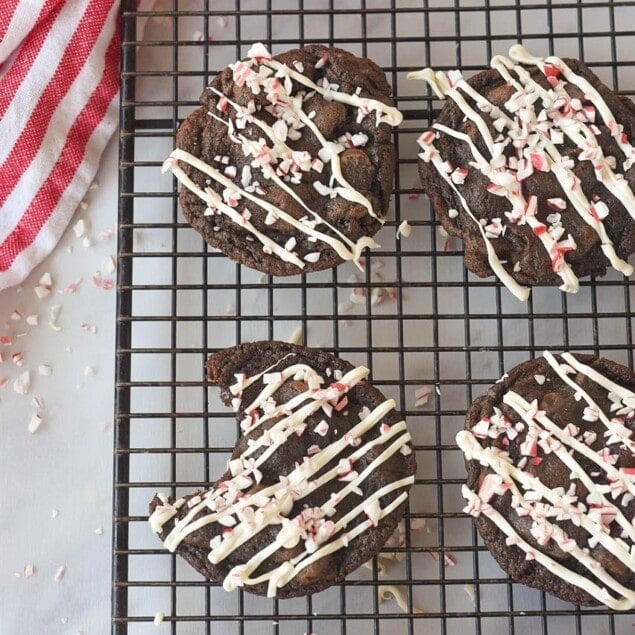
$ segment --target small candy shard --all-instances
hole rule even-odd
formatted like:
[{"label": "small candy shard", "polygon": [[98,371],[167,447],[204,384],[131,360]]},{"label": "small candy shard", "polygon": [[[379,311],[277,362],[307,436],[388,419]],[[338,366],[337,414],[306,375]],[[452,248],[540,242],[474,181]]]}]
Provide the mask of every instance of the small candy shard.
[{"label": "small candy shard", "polygon": [[31,377],[29,371],[25,371],[16,378],[13,385],[15,392],[19,394],[24,395],[28,394],[31,386]]},{"label": "small candy shard", "polygon": [[33,414],[27,428],[29,433],[34,434],[39,428],[42,422],[42,417],[38,414],[33,412]]}]

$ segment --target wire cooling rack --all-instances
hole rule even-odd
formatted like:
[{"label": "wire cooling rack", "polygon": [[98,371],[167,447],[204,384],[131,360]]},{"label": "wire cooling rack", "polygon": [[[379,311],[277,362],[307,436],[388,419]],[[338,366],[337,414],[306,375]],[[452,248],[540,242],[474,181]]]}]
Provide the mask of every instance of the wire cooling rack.
[{"label": "wire cooling rack", "polygon": [[[635,617],[602,609],[582,610],[510,582],[480,543],[470,519],[461,513],[464,468],[454,441],[468,404],[507,369],[547,348],[592,351],[633,367],[632,305],[634,285],[611,273],[601,280],[584,280],[577,296],[567,296],[552,288],[536,288],[525,305],[491,279],[480,280],[465,272],[460,245],[442,236],[420,192],[416,170],[416,138],[440,108],[421,83],[405,81],[407,72],[427,65],[476,71],[520,38],[534,52],[583,58],[608,85],[631,97],[635,91],[635,2],[542,2],[454,0],[330,0],[161,2],[152,13],[136,13],[134,0],[123,1],[123,50],[120,159],[119,247],[113,571],[113,633],[155,633],[155,614],[164,613],[163,632],[186,634],[445,634],[632,634]],[[373,382],[401,405],[416,444],[419,468],[406,519],[406,545],[385,550],[397,556],[383,576],[376,563],[355,573],[345,582],[313,597],[284,601],[268,600],[237,592],[229,594],[201,577],[179,558],[165,552],[147,524],[147,505],[156,490],[180,495],[214,480],[222,472],[237,435],[237,425],[202,376],[206,352],[254,339],[286,339],[300,326],[303,343],[324,348],[372,369]],[[236,265],[206,246],[180,215],[175,181],[158,170],[172,148],[177,124],[196,107],[198,96],[215,72],[244,55],[255,40],[263,40],[275,53],[307,43],[327,43],[372,58],[385,69],[404,115],[404,124],[394,132],[399,161],[390,219],[377,237],[383,248],[365,257],[365,272],[356,280],[350,264],[325,272],[274,280]],[[405,593],[407,608],[377,600],[380,585],[396,585]],[[348,297],[355,286],[366,290],[366,302],[349,310]],[[428,385],[432,394],[428,406],[415,408],[415,390]],[[411,237],[398,241],[394,230],[406,218],[414,228]],[[388,288],[382,303],[373,303],[373,289]],[[143,21],[146,27],[144,41],[137,41]]]}]

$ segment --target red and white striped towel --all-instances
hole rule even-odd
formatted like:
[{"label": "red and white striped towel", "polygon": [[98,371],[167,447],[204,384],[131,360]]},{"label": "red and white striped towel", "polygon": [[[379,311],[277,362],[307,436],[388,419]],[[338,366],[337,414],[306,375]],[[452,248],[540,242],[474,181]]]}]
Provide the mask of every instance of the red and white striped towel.
[{"label": "red and white striped towel", "polygon": [[118,0],[0,0],[0,289],[19,283],[55,246],[94,178],[103,150],[118,123],[119,60],[120,45]]}]

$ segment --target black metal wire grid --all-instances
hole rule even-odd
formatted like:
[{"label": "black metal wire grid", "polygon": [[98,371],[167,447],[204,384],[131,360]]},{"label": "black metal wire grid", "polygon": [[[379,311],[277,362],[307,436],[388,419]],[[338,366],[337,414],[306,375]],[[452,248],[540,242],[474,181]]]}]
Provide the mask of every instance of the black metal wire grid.
[{"label": "black metal wire grid", "polygon": [[[113,634],[155,632],[155,614],[165,613],[163,630],[183,634],[313,633],[323,635],[365,632],[392,634],[601,633],[620,635],[633,632],[634,614],[618,615],[606,609],[581,610],[510,582],[481,544],[469,518],[461,513],[464,470],[454,439],[469,403],[508,368],[546,349],[592,351],[633,367],[632,301],[634,285],[616,275],[584,282],[577,296],[565,296],[555,289],[537,288],[525,306],[492,279],[479,280],[464,270],[460,246],[442,237],[420,192],[416,174],[416,137],[432,120],[439,105],[419,83],[405,81],[406,72],[422,67],[482,69],[490,58],[520,39],[535,52],[581,57],[619,94],[635,94],[635,2],[544,2],[448,0],[330,0],[163,2],[151,13],[137,12],[134,0],[123,1],[123,53],[121,114],[113,570]],[[385,549],[396,558],[384,576],[375,562],[344,583],[314,597],[286,601],[266,600],[238,592],[227,594],[161,548],[147,525],[147,504],[156,490],[180,495],[216,479],[230,453],[237,433],[236,423],[203,380],[203,365],[207,352],[252,339],[287,339],[299,325],[303,343],[322,347],[372,369],[374,383],[400,404],[414,437],[420,466],[406,519],[406,546]],[[386,70],[405,120],[394,136],[399,160],[391,218],[379,235],[382,249],[366,256],[364,274],[356,282],[348,265],[326,272],[276,280],[241,268],[209,249],[179,214],[174,180],[158,173],[163,158],[170,152],[178,123],[196,106],[198,94],[217,70],[243,55],[254,40],[262,40],[276,52],[314,41],[339,46],[374,59]],[[403,612],[394,601],[379,604],[379,585],[396,585],[404,591],[408,606]],[[430,406],[415,409],[414,390],[421,386],[433,387]],[[350,311],[346,301],[354,286],[367,290],[366,303]],[[396,240],[394,229],[406,218],[414,228],[410,239]],[[394,292],[380,304],[372,304],[372,289],[388,287]],[[141,21],[148,19],[145,40],[136,38]]]}]

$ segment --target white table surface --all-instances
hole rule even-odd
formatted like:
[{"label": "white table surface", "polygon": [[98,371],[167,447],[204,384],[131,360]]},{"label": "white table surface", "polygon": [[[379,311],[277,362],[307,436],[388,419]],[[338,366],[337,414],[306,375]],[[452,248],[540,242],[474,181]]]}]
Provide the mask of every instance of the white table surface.
[{"label": "white table surface", "polygon": [[[96,635],[109,632],[112,475],[112,442],[115,291],[95,287],[90,280],[108,257],[116,255],[116,235],[100,241],[99,234],[115,227],[117,204],[117,140],[115,135],[108,146],[95,182],[100,186],[87,194],[87,209],[79,209],[56,250],[19,286],[0,292],[0,335],[11,335],[13,343],[0,352],[22,352],[25,361],[22,367],[15,366],[10,357],[0,364],[0,378],[8,376],[11,380],[0,392],[0,634],[4,635],[75,634]],[[44,271],[50,273],[55,287],[49,296],[39,300],[33,291]],[[13,388],[13,380],[27,369],[31,373],[32,387],[27,395],[18,395]],[[26,429],[35,410],[33,397],[42,398],[42,424],[34,435]],[[92,246],[86,248],[73,231],[73,225],[82,217],[87,223]],[[39,326],[29,326],[24,319],[15,321],[10,317],[16,307],[26,315],[38,314]],[[50,307],[62,304],[58,332],[49,327]],[[38,375],[38,365],[51,363],[51,376]],[[82,278],[75,294],[64,293],[67,286]],[[35,565],[35,575],[24,577],[24,566]],[[60,566],[67,566],[63,579],[53,580]],[[82,329],[82,323],[96,327],[97,333]],[[94,369],[94,376],[85,376],[86,366]],[[103,277],[114,279],[114,272]],[[60,513],[52,519],[53,509]]]}]

